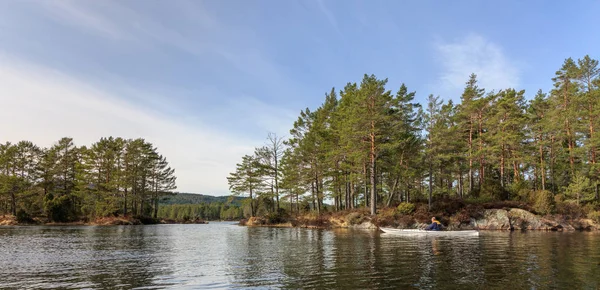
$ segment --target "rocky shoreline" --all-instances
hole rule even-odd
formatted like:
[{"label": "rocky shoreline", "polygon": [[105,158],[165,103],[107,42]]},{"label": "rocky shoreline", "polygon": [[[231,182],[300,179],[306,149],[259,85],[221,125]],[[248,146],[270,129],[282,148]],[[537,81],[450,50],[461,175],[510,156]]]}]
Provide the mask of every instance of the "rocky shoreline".
[{"label": "rocky shoreline", "polygon": [[[595,231],[600,230],[600,224],[590,219],[582,218],[573,219],[559,215],[553,216],[540,216],[519,208],[509,208],[505,209],[484,209],[478,217],[471,217],[467,220],[459,221],[454,218],[442,218],[442,222],[447,230],[478,230],[501,231],[534,230],[543,231]],[[267,219],[260,217],[253,217],[247,220],[242,220],[239,225],[248,226],[281,227],[320,228],[326,229],[333,228],[352,228],[377,229],[382,226],[409,229],[423,228],[428,225],[427,221],[418,221],[418,218],[409,215],[390,220],[385,220],[378,217],[372,218],[359,212],[352,212],[344,215],[332,215],[317,217],[312,216],[292,218],[285,222],[270,223]],[[408,219],[413,222],[401,222]]]},{"label": "rocky shoreline", "polygon": [[57,226],[102,226],[125,225],[163,224],[206,224],[209,222],[201,219],[181,221],[166,219],[155,220],[153,219],[141,219],[130,217],[109,217],[99,218],[92,221],[78,221],[58,223],[59,222],[50,222],[39,219],[33,219],[28,222],[19,222],[15,216],[9,215],[0,216],[0,226],[30,226],[34,225]]}]

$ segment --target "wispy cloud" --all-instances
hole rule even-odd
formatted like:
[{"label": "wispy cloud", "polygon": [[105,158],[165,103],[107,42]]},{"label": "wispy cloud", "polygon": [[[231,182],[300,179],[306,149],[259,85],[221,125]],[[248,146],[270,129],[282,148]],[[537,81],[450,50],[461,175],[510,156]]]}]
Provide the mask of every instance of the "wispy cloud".
[{"label": "wispy cloud", "polygon": [[93,9],[93,7],[80,5],[73,1],[66,0],[64,1],[52,1],[36,3],[41,5],[49,12],[48,14],[56,20],[63,23],[80,29],[86,31],[91,31],[115,40],[121,40],[126,37],[123,31],[114,23]]},{"label": "wispy cloud", "polygon": [[3,141],[30,140],[42,146],[50,146],[61,137],[72,136],[78,145],[89,145],[105,136],[120,136],[126,138],[144,138],[157,146],[160,152],[166,156],[177,172],[179,191],[192,191],[206,193],[226,194],[228,188],[225,177],[232,171],[242,155],[251,153],[254,147],[262,145],[264,136],[259,136],[255,139],[245,139],[212,128],[207,124],[196,121],[193,125],[176,121],[158,112],[143,109],[86,82],[58,71],[25,62],[0,54],[0,101],[2,105],[0,115],[0,135]]},{"label": "wispy cloud", "polygon": [[113,1],[65,1],[59,2],[15,2],[10,9],[0,9],[0,25],[5,28],[0,33],[0,142],[30,140],[42,146],[50,146],[61,137],[72,136],[79,145],[89,145],[104,136],[141,137],[155,144],[177,171],[179,190],[206,193],[227,194],[226,177],[243,155],[252,153],[255,146],[263,145],[268,131],[286,135],[298,112],[280,107],[287,102],[280,96],[291,99],[305,97],[304,88],[288,77],[289,67],[282,67],[269,53],[270,47],[252,27],[241,27],[223,17],[227,7],[214,3],[181,0],[165,5],[137,5],[133,2]]},{"label": "wispy cloud", "polygon": [[441,88],[442,93],[451,94],[455,95],[463,89],[470,74],[474,73],[478,76],[479,84],[488,91],[503,89],[510,87],[517,87],[520,83],[520,77],[521,71],[517,64],[506,56],[501,46],[479,35],[473,34],[451,42],[438,41],[435,45],[437,56],[436,60],[440,62],[442,70],[439,77],[437,86]]},{"label": "wispy cloud", "polygon": [[337,19],[336,18],[332,12],[328,9],[323,0],[317,0],[318,6],[319,6],[319,10],[324,14],[328,21],[334,29],[338,35],[342,34],[339,28]]}]

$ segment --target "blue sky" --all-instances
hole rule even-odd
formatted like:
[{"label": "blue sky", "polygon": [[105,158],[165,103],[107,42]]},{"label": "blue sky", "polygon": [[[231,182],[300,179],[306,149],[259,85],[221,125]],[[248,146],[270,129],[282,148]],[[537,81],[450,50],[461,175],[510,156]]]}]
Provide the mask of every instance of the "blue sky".
[{"label": "blue sky", "polygon": [[597,32],[600,1],[356,1],[352,0],[186,1],[99,1],[83,0],[78,1],[0,1],[0,142],[26,139],[47,147],[63,136],[72,136],[78,145],[89,145],[103,136],[142,137],[154,143],[176,169],[180,191],[221,195],[228,194],[226,177],[243,155],[263,144],[269,131],[285,136],[301,108],[320,106],[331,87],[341,88],[348,82],[360,81],[364,72],[389,79],[389,89],[395,90],[404,82],[422,103],[429,93],[457,101],[470,72],[478,73],[481,85],[489,90],[513,87],[525,90],[529,98],[539,89],[551,90],[551,79],[566,57],[580,58],[587,54],[599,59],[600,39]]}]

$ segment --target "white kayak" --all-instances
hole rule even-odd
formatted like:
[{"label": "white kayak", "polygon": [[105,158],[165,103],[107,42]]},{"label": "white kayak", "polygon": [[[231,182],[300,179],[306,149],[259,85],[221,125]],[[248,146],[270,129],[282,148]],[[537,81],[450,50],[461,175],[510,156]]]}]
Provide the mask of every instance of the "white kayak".
[{"label": "white kayak", "polygon": [[430,236],[478,236],[479,232],[476,230],[469,230],[449,231],[445,230],[439,231],[430,231],[419,229],[400,229],[385,227],[380,227],[381,230],[386,233],[398,235],[409,235],[411,236],[416,235],[421,236],[425,235]]}]

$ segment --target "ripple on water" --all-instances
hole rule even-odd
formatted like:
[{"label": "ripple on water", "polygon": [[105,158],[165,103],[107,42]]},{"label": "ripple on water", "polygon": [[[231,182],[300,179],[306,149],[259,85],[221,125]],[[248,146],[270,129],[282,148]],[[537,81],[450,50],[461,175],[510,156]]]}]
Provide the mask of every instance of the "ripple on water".
[{"label": "ripple on water", "polygon": [[82,289],[138,289],[169,288],[186,289],[209,288],[283,288],[424,289],[441,288],[454,289],[561,288],[569,286],[579,288],[596,289],[600,280],[600,235],[592,233],[483,232],[476,238],[436,237],[399,237],[362,230],[321,230],[292,228],[248,228],[225,223],[212,223],[205,225],[169,225],[101,227],[0,227],[0,288],[15,289],[71,288]]}]

